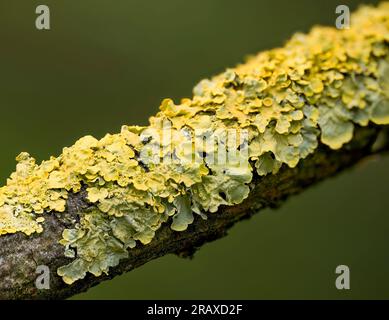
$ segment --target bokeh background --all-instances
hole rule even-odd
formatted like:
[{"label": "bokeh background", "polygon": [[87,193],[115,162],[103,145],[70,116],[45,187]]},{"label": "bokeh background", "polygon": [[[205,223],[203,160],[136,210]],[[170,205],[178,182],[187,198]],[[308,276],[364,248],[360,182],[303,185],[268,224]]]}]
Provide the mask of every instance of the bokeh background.
[{"label": "bokeh background", "polygon": [[[246,55],[281,45],[296,31],[308,31],[313,24],[335,25],[335,6],[346,3],[353,11],[360,1],[320,0],[197,0],[193,1],[171,0],[117,0],[113,1],[79,0],[64,1],[0,0],[0,184],[4,184],[15,165],[14,157],[21,151],[27,151],[40,161],[52,155],[60,155],[62,147],[70,145],[79,137],[89,133],[97,137],[119,131],[122,124],[146,124],[148,117],[156,112],[161,100],[169,96],[175,100],[191,96],[191,89],[195,83],[243,60]],[[389,211],[388,183],[389,179],[389,157],[383,157],[366,163],[324,182],[289,200],[279,210],[265,210],[251,219],[235,226],[224,239],[205,245],[190,262],[172,255],[150,262],[137,270],[103,283],[73,298],[84,299],[256,299],[389,298]],[[47,4],[51,10],[51,31],[38,31],[35,27],[35,9],[38,4]],[[335,287],[335,267],[341,264],[347,264],[351,271],[351,291],[338,291]]]}]

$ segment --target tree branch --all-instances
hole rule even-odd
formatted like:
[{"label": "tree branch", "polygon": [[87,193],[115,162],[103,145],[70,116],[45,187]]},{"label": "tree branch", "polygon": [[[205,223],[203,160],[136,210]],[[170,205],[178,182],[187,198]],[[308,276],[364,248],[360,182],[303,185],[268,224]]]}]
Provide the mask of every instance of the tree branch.
[{"label": "tree branch", "polygon": [[[389,83],[389,2],[375,8],[363,8],[354,16],[355,28],[348,30],[317,28],[306,36],[296,35],[282,48],[262,53],[243,64],[211,79],[200,82],[194,89],[194,96],[176,105],[169,98],[163,101],[158,114],[150,119],[148,127],[124,126],[121,133],[98,140],[90,136],[83,137],[70,148],[65,148],[62,155],[38,165],[27,153],[20,154],[16,171],[0,191],[0,299],[44,299],[65,298],[168,253],[190,256],[205,243],[223,237],[232,225],[267,207],[277,207],[284,200],[318,182],[352,166],[362,159],[389,150]],[[51,273],[49,289],[38,289],[36,269],[42,265],[48,266]],[[224,153],[229,160],[213,162],[213,157]]]},{"label": "tree branch", "polygon": [[[57,267],[69,263],[70,259],[65,258],[63,254],[64,247],[58,243],[65,227],[69,227],[66,222],[67,217],[76,215],[80,209],[84,209],[89,205],[85,200],[85,192],[74,194],[69,198],[67,212],[58,214],[53,213],[48,216],[44,224],[45,232],[28,236],[21,233],[7,235],[0,237],[0,299],[62,299],[84,291],[100,282],[138,267],[152,260],[170,253],[174,253],[184,257],[192,256],[196,250],[206,243],[225,236],[229,228],[242,219],[246,219],[262,209],[278,207],[285,199],[306,189],[317,182],[330,177],[350,167],[369,156],[389,150],[389,134],[387,129],[375,126],[356,128],[355,138],[348,144],[336,152],[321,144],[314,154],[303,160],[294,168],[283,167],[277,174],[260,177],[256,176],[253,181],[254,188],[247,199],[241,204],[230,207],[222,206],[217,213],[209,214],[207,221],[197,217],[193,224],[184,232],[175,232],[167,225],[163,225],[158,231],[153,241],[147,245],[140,245],[130,250],[130,257],[110,270],[110,275],[98,277],[88,274],[85,278],[71,285],[66,285],[56,273]],[[37,265],[48,265],[51,271],[50,290],[38,290],[35,285]],[[379,149],[375,151],[378,134],[381,140],[385,138]]]}]

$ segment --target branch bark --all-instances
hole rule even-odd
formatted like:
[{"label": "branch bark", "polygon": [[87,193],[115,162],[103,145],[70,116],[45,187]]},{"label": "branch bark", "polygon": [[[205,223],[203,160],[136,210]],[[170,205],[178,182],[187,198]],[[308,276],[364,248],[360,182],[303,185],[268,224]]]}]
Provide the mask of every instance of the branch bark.
[{"label": "branch bark", "polygon": [[[225,236],[229,228],[239,221],[247,218],[264,208],[269,207],[273,208],[277,207],[288,197],[303,191],[317,182],[330,177],[352,166],[361,160],[375,154],[382,153],[389,149],[389,130],[385,127],[372,125],[364,128],[360,127],[356,128],[353,140],[341,149],[334,151],[324,145],[320,145],[315,153],[303,160],[294,168],[283,167],[277,174],[254,178],[252,191],[247,199],[241,204],[230,207],[222,207],[216,214],[210,214],[206,221],[198,217],[192,225],[184,232],[176,232],[170,229],[168,224],[163,225],[157,232],[156,236],[149,245],[140,245],[130,251],[130,257],[111,270],[109,275],[97,278],[90,274],[72,285],[66,285],[56,273],[58,267],[71,261],[64,257],[64,247],[58,243],[62,236],[63,229],[71,227],[67,218],[76,216],[78,212],[90,205],[85,200],[85,192],[70,195],[68,201],[67,212],[59,214],[53,213],[48,214],[44,225],[45,233],[28,236],[21,233],[7,235],[0,237],[0,299],[63,299],[84,291],[93,286],[103,281],[138,267],[152,260],[170,253],[174,253],[184,257],[191,257],[197,249],[206,243]],[[35,285],[37,276],[35,268],[39,265],[47,265],[51,271],[50,290],[38,290]],[[379,136],[380,143],[376,143]]]}]

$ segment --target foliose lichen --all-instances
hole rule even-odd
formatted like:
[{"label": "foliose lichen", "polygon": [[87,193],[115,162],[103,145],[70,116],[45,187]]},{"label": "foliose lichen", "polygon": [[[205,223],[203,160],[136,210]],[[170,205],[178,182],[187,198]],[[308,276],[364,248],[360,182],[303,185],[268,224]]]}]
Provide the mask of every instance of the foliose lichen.
[{"label": "foliose lichen", "polygon": [[[383,3],[376,7],[363,7],[351,17],[351,29],[342,30],[326,27],[315,27],[308,35],[296,34],[283,47],[260,53],[246,62],[211,79],[202,80],[195,88],[193,99],[183,99],[178,105],[168,98],[163,101],[158,114],[150,119],[149,127],[123,126],[120,133],[107,135],[99,141],[91,136],[83,137],[57,157],[53,157],[39,165],[26,153],[19,154],[16,170],[0,190],[0,234],[23,232],[28,235],[41,232],[45,215],[51,212],[65,212],[68,195],[86,188],[88,200],[94,208],[80,213],[80,221],[71,229],[64,229],[62,243],[65,247],[65,256],[74,259],[70,264],[60,267],[58,273],[68,285],[84,277],[88,271],[98,277],[117,264],[139,243],[148,244],[163,223],[170,223],[172,230],[183,231],[195,220],[195,214],[206,220],[207,214],[216,212],[220,206],[239,204],[248,196],[254,171],[259,175],[275,174],[283,166],[294,167],[317,148],[319,141],[333,149],[339,149],[353,138],[354,125],[366,126],[371,122],[380,125],[389,124],[389,3]],[[219,161],[221,153],[229,161]]]}]

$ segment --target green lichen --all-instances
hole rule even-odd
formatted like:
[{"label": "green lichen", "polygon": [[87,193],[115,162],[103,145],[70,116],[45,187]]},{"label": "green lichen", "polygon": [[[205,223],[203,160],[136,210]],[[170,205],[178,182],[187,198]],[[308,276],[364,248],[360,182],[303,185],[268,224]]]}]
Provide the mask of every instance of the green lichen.
[{"label": "green lichen", "polygon": [[44,212],[65,212],[68,193],[78,193],[84,186],[93,209],[79,213],[80,221],[71,229],[65,229],[61,242],[65,247],[65,256],[75,259],[70,263],[58,269],[58,273],[68,285],[84,277],[88,271],[98,277],[128,256],[129,250],[139,243],[148,244],[163,223],[169,223],[174,231],[183,231],[194,221],[196,214],[204,219],[223,205],[239,204],[248,196],[254,171],[259,175],[275,174],[283,166],[295,167],[300,161],[315,151],[319,142],[337,150],[352,139],[355,125],[365,126],[372,122],[379,125],[389,124],[389,3],[383,3],[376,8],[364,7],[351,17],[351,29],[341,30],[325,27],[315,27],[308,35],[296,34],[284,47],[260,53],[246,62],[209,80],[203,80],[195,87],[193,99],[183,99],[178,105],[168,98],[163,101],[158,114],[150,119],[149,127],[123,126],[120,133],[106,136],[100,140],[87,136],[80,139],[73,146],[64,149],[62,155],[39,164],[25,152],[18,156],[16,170],[0,190],[0,234],[23,232],[29,234],[43,232]]}]

